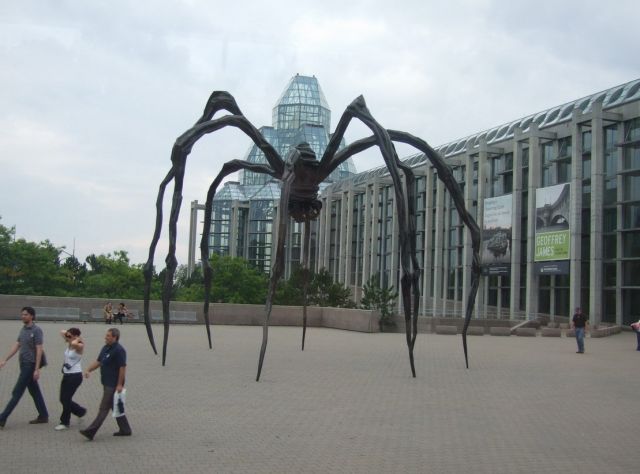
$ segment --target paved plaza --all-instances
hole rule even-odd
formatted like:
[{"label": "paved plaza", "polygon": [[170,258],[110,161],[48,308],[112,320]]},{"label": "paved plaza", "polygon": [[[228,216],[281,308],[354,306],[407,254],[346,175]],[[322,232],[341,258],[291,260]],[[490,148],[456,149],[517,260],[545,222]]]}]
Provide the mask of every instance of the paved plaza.
[{"label": "paved plaza", "polygon": [[[134,432],[131,438],[113,438],[116,424],[110,416],[92,443],[81,437],[75,416],[69,431],[54,432],[61,408],[57,399],[64,343],[58,334],[65,324],[42,322],[49,365],[42,373],[42,386],[51,417],[49,425],[28,425],[37,413],[27,392],[0,434],[0,468],[3,473],[177,473],[638,473],[640,378],[638,374],[640,352],[635,351],[635,335],[628,332],[606,338],[586,340],[586,354],[578,355],[574,339],[469,336],[470,370],[465,369],[460,336],[420,334],[415,347],[417,378],[412,378],[403,334],[367,334],[328,329],[309,328],[305,352],[300,351],[301,328],[272,327],[261,382],[255,382],[261,327],[213,326],[214,350],[209,351],[203,326],[172,326],[166,367],[151,351],[143,325],[123,325],[121,341],[129,353],[127,413]],[[76,399],[89,409],[84,426],[95,416],[102,390],[97,372],[79,388]],[[97,356],[107,326],[95,323],[81,325],[87,346],[85,363]],[[5,406],[17,377],[17,355],[0,372],[0,405]],[[21,321],[0,321],[0,353],[3,357],[19,332]],[[161,346],[161,325],[154,326],[157,343]]]}]

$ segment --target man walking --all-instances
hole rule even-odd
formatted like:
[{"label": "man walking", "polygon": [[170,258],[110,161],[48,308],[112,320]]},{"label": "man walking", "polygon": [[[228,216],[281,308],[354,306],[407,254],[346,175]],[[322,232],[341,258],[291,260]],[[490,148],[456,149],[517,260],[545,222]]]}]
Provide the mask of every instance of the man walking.
[{"label": "man walking", "polygon": [[586,316],[582,312],[581,308],[577,307],[572,319],[572,326],[575,331],[575,335],[577,343],[578,349],[577,353],[584,354],[584,344],[585,330],[588,325],[588,320]]},{"label": "man walking", "polygon": [[[87,429],[79,431],[81,434],[91,441],[113,407],[114,394],[122,392],[125,383],[126,363],[126,351],[119,342],[120,332],[117,328],[111,328],[107,330],[105,337],[105,345],[101,350],[96,361],[92,362],[85,372],[85,378],[89,378],[90,373],[100,367],[101,373],[101,382],[103,386],[103,396],[96,417]],[[126,415],[115,417],[119,430],[112,435],[116,436],[130,436],[132,432],[129,424]]]},{"label": "man walking", "polygon": [[0,361],[0,369],[4,367],[7,361],[19,351],[19,359],[20,371],[18,379],[13,390],[11,399],[0,416],[0,428],[4,428],[7,420],[24,393],[25,389],[29,391],[38,412],[38,417],[28,423],[33,424],[48,423],[48,412],[38,382],[41,364],[43,360],[43,332],[34,322],[36,315],[34,308],[27,306],[22,308],[21,315],[23,326],[16,341],[5,358]]}]

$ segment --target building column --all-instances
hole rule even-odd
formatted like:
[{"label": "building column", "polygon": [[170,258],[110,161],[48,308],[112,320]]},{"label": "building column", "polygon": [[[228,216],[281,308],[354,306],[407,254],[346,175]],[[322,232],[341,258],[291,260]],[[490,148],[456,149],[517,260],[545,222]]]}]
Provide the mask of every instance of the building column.
[{"label": "building column", "polygon": [[600,100],[592,104],[592,117],[591,122],[592,138],[591,161],[591,203],[590,276],[589,318],[591,326],[599,324],[602,319],[603,301],[602,303],[603,281],[602,267],[603,263],[603,207],[604,185],[604,136],[602,110],[602,101]]},{"label": "building column", "polygon": [[425,179],[425,209],[423,255],[422,286],[421,292],[422,296],[422,311],[425,316],[432,312],[432,306],[427,305],[431,298],[431,292],[434,279],[432,271],[432,255],[431,250],[434,244],[433,239],[433,223],[434,191],[433,187],[434,173],[433,167],[428,166],[426,170]]},{"label": "building column", "polygon": [[[480,143],[479,150],[474,152],[473,147],[469,143],[467,148],[470,163],[472,167],[474,166],[475,156],[477,156],[478,169],[477,178],[477,222],[481,230],[483,229],[484,217],[484,200],[488,195],[488,174],[487,169],[489,165],[486,141],[484,138]],[[480,313],[481,317],[486,319],[488,316],[488,304],[489,276],[481,276],[479,288],[478,292],[481,299]]]},{"label": "building column", "polygon": [[[523,189],[522,168],[522,143],[514,139],[513,144],[513,164],[512,215],[511,227],[512,231],[511,240],[511,259],[510,282],[511,289],[510,306],[510,319],[515,319],[516,314],[520,314],[520,293],[522,268],[521,264],[522,248],[522,193]],[[513,135],[517,135],[521,133],[520,129],[516,129]]]},{"label": "building column", "polygon": [[437,182],[436,203],[435,202],[436,212],[435,237],[434,247],[435,245],[435,251],[433,269],[434,288],[433,309],[433,317],[440,317],[442,312],[443,302],[443,243],[444,221],[444,205],[445,187],[442,181],[438,178]]},{"label": "building column", "polygon": [[570,225],[571,238],[570,243],[570,316],[574,308],[581,306],[582,266],[582,176],[583,169],[582,162],[583,149],[582,144],[582,128],[580,122],[581,111],[573,109],[571,127],[572,152],[571,157],[571,181],[570,196],[571,202]]},{"label": "building column", "polygon": [[350,228],[349,224],[351,216],[351,211],[352,207],[349,198],[350,192],[341,192],[339,197],[340,201],[340,219],[336,224],[336,228],[339,229],[339,235],[340,255],[338,255],[338,276],[337,281],[345,286],[348,284],[347,272],[350,266],[351,250],[349,243],[350,243]]},{"label": "building column", "polygon": [[[472,241],[470,232],[465,225],[463,236],[463,274],[462,291],[463,295],[462,308],[462,314],[466,315],[468,297],[471,286],[471,280],[473,257]],[[473,207],[473,201],[477,201],[477,197],[472,194],[473,188],[473,158],[467,155],[464,164],[465,168],[464,181],[465,185],[464,190],[464,204],[470,214]],[[478,304],[476,303],[474,312],[476,319],[478,316]],[[477,215],[474,217],[477,219]]]},{"label": "building column", "polygon": [[379,205],[380,185],[379,178],[376,177],[372,187],[371,200],[372,205],[371,244],[371,251],[369,257],[369,272],[368,277],[380,272],[379,254],[378,256],[379,248],[379,222],[381,218]]},{"label": "building column", "polygon": [[529,320],[536,319],[538,315],[539,278],[535,270],[535,238],[536,216],[536,190],[540,185],[540,174],[541,158],[540,139],[538,135],[538,128],[536,124],[532,122],[528,133],[529,147],[529,158],[528,171],[529,175],[528,194],[527,257],[526,284],[526,318]]},{"label": "building column", "polygon": [[189,236],[187,270],[187,275],[190,277],[195,269],[196,261],[197,235],[197,229],[198,211],[206,209],[204,205],[199,205],[197,199],[191,202],[190,215]]}]

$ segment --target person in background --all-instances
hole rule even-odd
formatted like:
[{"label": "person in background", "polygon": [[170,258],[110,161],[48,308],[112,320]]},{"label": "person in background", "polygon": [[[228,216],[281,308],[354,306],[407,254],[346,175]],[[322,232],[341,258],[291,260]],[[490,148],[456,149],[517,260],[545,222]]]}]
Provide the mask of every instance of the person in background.
[{"label": "person in background", "polygon": [[112,303],[108,301],[104,308],[104,312],[103,310],[105,322],[107,324],[112,324],[113,320],[113,312]]},{"label": "person in background", "polygon": [[77,328],[73,327],[66,330],[62,330],[61,335],[67,344],[67,348],[64,352],[64,361],[62,369],[63,376],[60,387],[60,401],[63,407],[62,413],[60,417],[60,424],[53,428],[57,431],[68,429],[70,422],[71,414],[81,418],[86,414],[87,410],[72,400],[73,396],[82,382],[82,355],[84,348],[84,343],[81,337],[81,331]]},{"label": "person in background", "polygon": [[116,313],[115,318],[122,326],[124,318],[129,316],[129,312],[124,303],[120,303],[118,307],[117,313]]},{"label": "person in background", "polygon": [[575,330],[575,335],[577,343],[578,349],[577,353],[584,354],[584,343],[585,331],[587,328],[589,323],[586,315],[584,315],[580,307],[577,307],[572,319],[571,327]]},{"label": "person in background", "polygon": [[636,322],[631,324],[631,328],[635,331],[637,338],[637,351],[640,351],[640,320],[639,320]]}]

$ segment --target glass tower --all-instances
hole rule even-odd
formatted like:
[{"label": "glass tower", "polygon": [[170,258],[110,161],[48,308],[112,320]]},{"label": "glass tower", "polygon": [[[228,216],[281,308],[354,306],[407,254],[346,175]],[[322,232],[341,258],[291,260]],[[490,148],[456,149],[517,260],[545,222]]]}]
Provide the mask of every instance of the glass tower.
[{"label": "glass tower", "polygon": [[[227,182],[214,198],[211,230],[209,244],[211,252],[245,258],[258,268],[266,272],[270,271],[273,240],[272,234],[280,192],[280,183],[268,175],[243,170],[239,172],[239,182]],[[274,108],[272,126],[264,126],[259,129],[265,138],[278,152],[284,160],[290,150],[303,141],[308,143],[320,160],[330,139],[331,112],[317,78],[297,74],[289,82]],[[302,226],[291,219],[286,244],[286,276],[290,273],[292,264],[300,261]],[[328,183],[355,176],[356,170],[352,160],[348,159],[329,176]],[[253,143],[245,156],[246,161],[253,163],[267,163],[264,153]],[[314,248],[315,228],[312,224],[311,248]]]}]

